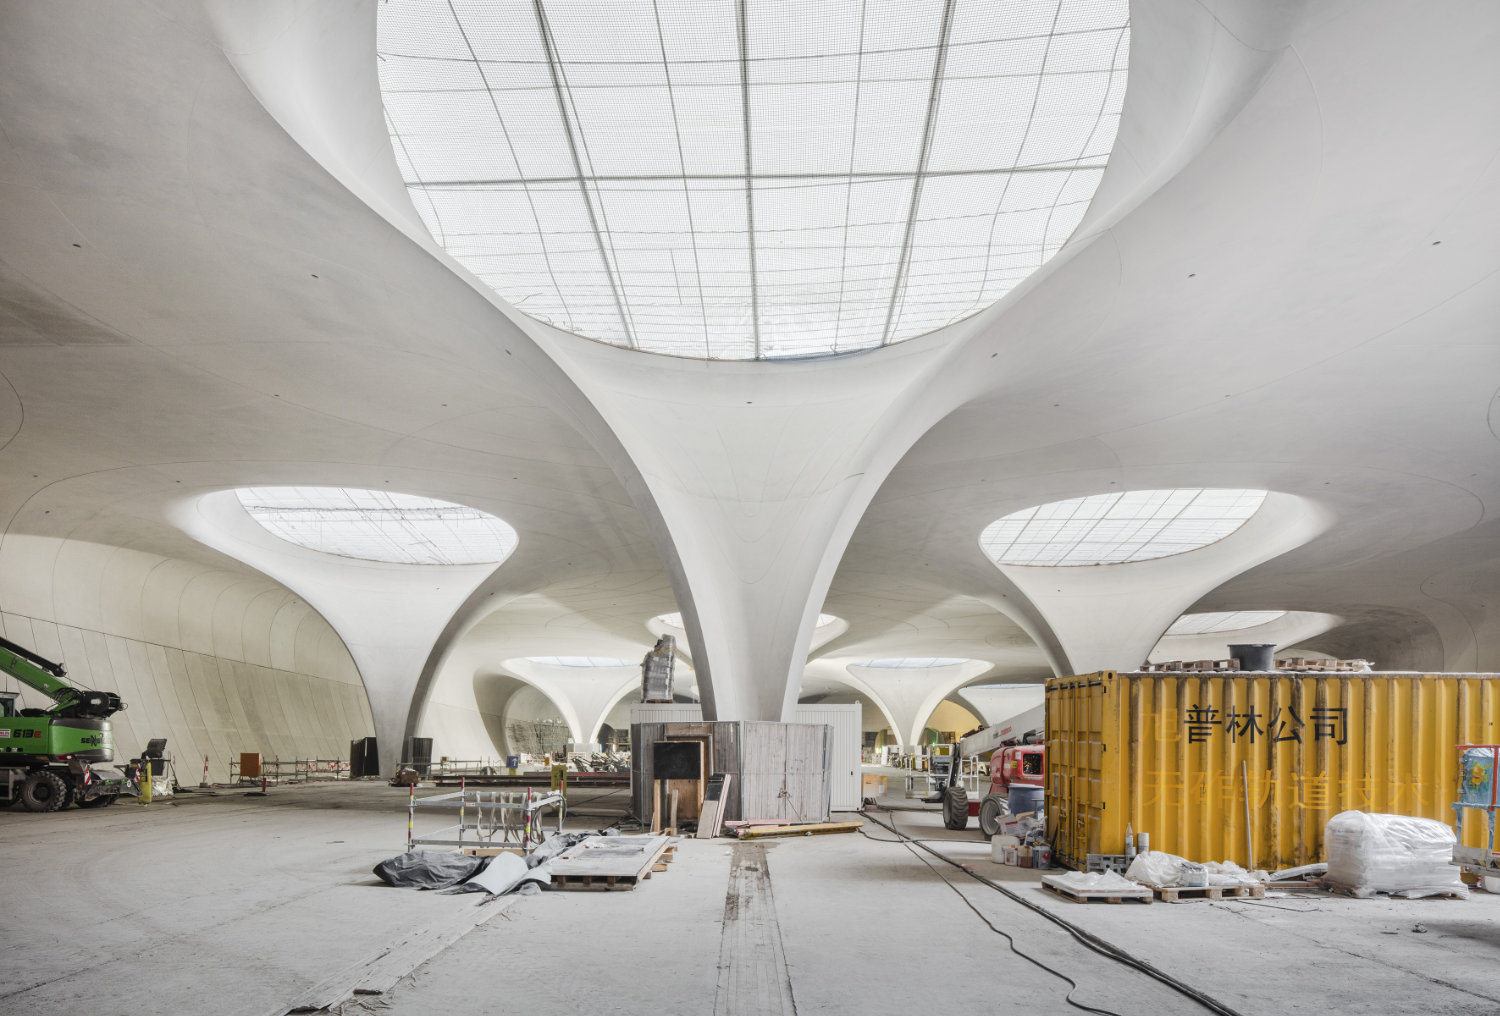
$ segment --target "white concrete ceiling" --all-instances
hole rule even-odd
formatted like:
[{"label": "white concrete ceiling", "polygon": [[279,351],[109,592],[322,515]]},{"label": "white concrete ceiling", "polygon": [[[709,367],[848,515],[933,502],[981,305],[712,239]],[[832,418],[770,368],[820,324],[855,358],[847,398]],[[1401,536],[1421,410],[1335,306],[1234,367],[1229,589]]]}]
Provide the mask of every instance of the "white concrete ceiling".
[{"label": "white concrete ceiling", "polygon": [[1114,158],[1074,243],[997,306],[946,331],[837,362],[707,365],[616,349],[552,332],[506,307],[435,247],[407,202],[374,104],[373,3],[9,4],[0,15],[0,545],[9,608],[66,579],[16,549],[31,535],[118,546],[236,571],[252,567],[179,529],[171,514],[200,495],[252,485],[337,485],[401,491],[474,506],[515,526],[520,545],[450,616],[414,682],[426,689],[456,646],[495,662],[530,655],[634,656],[648,645],[648,619],[683,610],[710,706],[767,715],[791,698],[819,610],[849,622],[820,657],[947,656],[991,661],[988,679],[1037,679],[1067,653],[1046,619],[978,547],[978,532],[1003,514],[1050,501],[1118,490],[1188,487],[1258,488],[1305,498],[1331,520],[1317,535],[1201,593],[1190,610],[1311,610],[1343,619],[1317,646],[1391,667],[1500,670],[1500,117],[1500,10],[1490,3],[1161,3],[1136,7],[1129,92]]}]

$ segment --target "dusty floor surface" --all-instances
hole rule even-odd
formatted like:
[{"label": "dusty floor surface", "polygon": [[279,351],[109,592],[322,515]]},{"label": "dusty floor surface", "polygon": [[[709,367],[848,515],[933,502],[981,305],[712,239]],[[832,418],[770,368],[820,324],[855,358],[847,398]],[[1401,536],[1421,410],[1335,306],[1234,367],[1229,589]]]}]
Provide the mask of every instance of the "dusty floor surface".
[{"label": "dusty floor surface", "polygon": [[[649,1013],[656,1014],[987,1012],[1002,1004],[1044,1014],[1081,1011],[1066,1000],[1117,1014],[1194,1014],[1214,1011],[1193,998],[1079,944],[1070,933],[937,856],[915,849],[869,821],[863,833],[751,843],[685,840],[670,867],[630,893],[554,892],[491,903],[483,921],[379,996],[360,996],[342,1009],[351,1014]],[[405,795],[381,784],[274,788],[268,798],[183,796],[174,803],[44,815],[0,811],[0,846],[9,862],[0,871],[7,931],[0,946],[0,1013],[278,1016],[315,986],[359,967],[399,940],[471,921],[475,898],[393,890],[372,883],[371,866],[405,847]],[[1500,1014],[1500,897],[1477,892],[1467,901],[1359,901],[1314,895],[1219,903],[1075,906],[1041,893],[1036,872],[993,865],[976,830],[948,833],[932,811],[908,810],[876,815],[944,855],[1247,1016],[1302,1012],[1446,1014]],[[570,827],[604,826],[618,816],[624,795],[582,790]]]}]

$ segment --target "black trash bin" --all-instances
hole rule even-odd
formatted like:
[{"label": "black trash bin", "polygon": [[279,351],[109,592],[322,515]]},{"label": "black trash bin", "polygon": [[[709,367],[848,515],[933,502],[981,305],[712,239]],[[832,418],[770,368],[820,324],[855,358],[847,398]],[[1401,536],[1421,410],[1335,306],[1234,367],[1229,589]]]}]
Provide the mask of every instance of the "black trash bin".
[{"label": "black trash bin", "polygon": [[1241,671],[1274,671],[1275,667],[1274,656],[1275,644],[1230,644],[1228,648],[1231,658],[1237,660]]}]

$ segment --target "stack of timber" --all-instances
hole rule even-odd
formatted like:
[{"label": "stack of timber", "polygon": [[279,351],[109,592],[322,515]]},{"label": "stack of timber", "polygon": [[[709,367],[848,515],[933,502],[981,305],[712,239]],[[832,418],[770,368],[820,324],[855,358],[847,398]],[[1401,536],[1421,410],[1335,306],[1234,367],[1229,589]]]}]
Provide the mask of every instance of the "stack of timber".
[{"label": "stack of timber", "polygon": [[1325,672],[1349,673],[1354,672],[1368,672],[1372,670],[1372,663],[1364,660],[1310,659],[1294,657],[1276,661],[1276,670],[1282,672],[1312,673]]},{"label": "stack of timber", "polygon": [[591,837],[562,852],[551,863],[552,888],[563,890],[630,891],[654,873],[664,871],[675,855],[675,839],[664,835],[628,836]]},{"label": "stack of timber", "polygon": [[[512,775],[502,773],[480,774],[435,774],[428,779],[433,786],[450,787],[463,785],[469,787],[525,787],[550,788],[552,779],[551,773],[547,771],[531,771]],[[630,773],[592,772],[570,772],[566,775],[569,788],[628,788],[630,784]]]},{"label": "stack of timber", "polygon": [[729,833],[742,840],[759,839],[773,837],[815,835],[856,832],[863,824],[859,822],[838,822],[796,823],[784,820],[751,820],[729,822],[724,824]]}]

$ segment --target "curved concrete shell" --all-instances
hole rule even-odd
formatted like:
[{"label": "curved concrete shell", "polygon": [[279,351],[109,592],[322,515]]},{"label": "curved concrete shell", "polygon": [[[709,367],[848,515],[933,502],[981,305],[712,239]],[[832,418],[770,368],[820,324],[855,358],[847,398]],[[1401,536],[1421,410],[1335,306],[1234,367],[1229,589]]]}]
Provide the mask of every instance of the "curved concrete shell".
[{"label": "curved concrete shell", "polygon": [[[790,362],[710,362],[653,356],[559,332],[511,307],[437,245],[414,210],[389,145],[375,66],[376,3],[209,0],[200,4],[9,4],[0,15],[0,607],[6,633],[127,699],[122,746],[166,734],[182,757],[251,751],[316,758],[376,732],[387,765],[424,722],[479,750],[492,714],[473,682],[529,655],[641,656],[650,619],[677,610],[707,716],[782,720],[815,668],[883,656],[953,656],[991,664],[964,681],[1035,681],[1051,672],[1140,664],[1176,616],[1191,610],[1288,610],[1338,618],[1307,644],[1393,668],[1499,670],[1500,348],[1500,160],[1500,68],[1490,47],[1500,12],[1486,5],[1145,2],[1132,11],[1129,84],[1113,154],[1072,240],[999,302],[948,327],[850,357]],[[475,507],[514,526],[520,545],[503,564],[442,569],[333,560],[253,534],[231,491],[280,484],[389,489]],[[992,565],[976,542],[988,523],[1027,506],[1114,491],[1193,487],[1270,490],[1266,507],[1230,539],[1171,559],[1061,571]],[[629,682],[547,691],[574,734],[587,741]],[[907,688],[887,710],[902,739],[920,734],[921,711],[958,687]],[[848,623],[820,643],[820,611]]]}]

